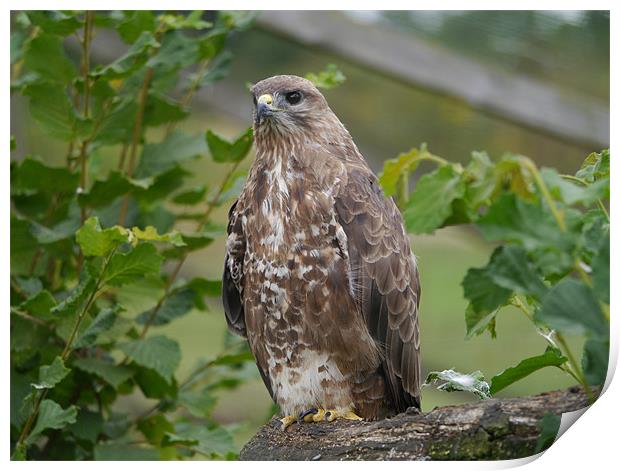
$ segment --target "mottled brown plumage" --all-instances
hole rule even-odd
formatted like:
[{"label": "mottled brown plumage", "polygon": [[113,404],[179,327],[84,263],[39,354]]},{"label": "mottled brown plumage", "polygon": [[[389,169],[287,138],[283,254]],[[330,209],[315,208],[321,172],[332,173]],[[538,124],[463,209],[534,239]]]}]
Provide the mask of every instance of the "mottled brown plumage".
[{"label": "mottled brown plumage", "polygon": [[276,76],[257,83],[252,89],[254,101],[254,132],[257,155],[242,193],[230,210],[223,282],[223,298],[228,325],[236,333],[246,336],[262,377],[272,397],[286,415],[294,415],[311,408],[353,410],[368,420],[419,405],[420,373],[418,310],[420,291],[417,268],[401,216],[392,199],[384,196],[377,179],[361,155],[348,132],[331,110],[323,96],[310,81],[294,76]]}]

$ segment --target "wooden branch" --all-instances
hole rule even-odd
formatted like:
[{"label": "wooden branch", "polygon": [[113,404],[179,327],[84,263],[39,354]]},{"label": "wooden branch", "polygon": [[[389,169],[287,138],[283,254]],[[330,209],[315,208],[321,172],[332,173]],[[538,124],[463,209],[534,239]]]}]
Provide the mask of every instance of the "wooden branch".
[{"label": "wooden branch", "polygon": [[427,413],[403,414],[376,422],[354,422],[344,421],[294,424],[285,431],[281,431],[279,421],[275,417],[266,425],[245,445],[240,455],[241,460],[488,460],[521,458],[533,455],[540,432],[538,427],[539,421],[547,411],[556,415],[588,407],[588,399],[582,388],[574,387],[567,390],[555,391],[527,397],[485,400],[467,404],[437,408]]}]

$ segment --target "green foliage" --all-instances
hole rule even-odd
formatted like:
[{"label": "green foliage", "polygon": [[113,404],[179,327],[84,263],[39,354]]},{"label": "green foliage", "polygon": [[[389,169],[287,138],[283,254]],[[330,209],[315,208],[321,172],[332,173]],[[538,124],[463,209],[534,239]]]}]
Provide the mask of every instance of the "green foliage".
[{"label": "green foliage", "polygon": [[335,64],[328,64],[325,69],[317,74],[311,73],[306,74],[306,79],[310,80],[318,88],[322,88],[328,90],[340,86],[346,79],[345,75],[342,72]]},{"label": "green foliage", "polygon": [[[494,163],[486,153],[474,152],[468,165],[453,164],[431,154],[424,145],[385,162],[380,179],[386,194],[395,196],[402,209],[408,232],[429,233],[448,224],[474,224],[487,240],[498,245],[486,266],[469,269],[462,283],[465,298],[469,301],[465,314],[467,339],[489,330],[494,339],[497,335],[497,316],[506,306],[514,306],[531,321],[535,332],[543,336],[549,345],[545,353],[525,359],[493,377],[489,394],[495,394],[511,384],[544,367],[552,366],[562,369],[590,392],[590,386],[604,383],[607,368],[609,345],[609,219],[608,212],[610,180],[610,155],[608,150],[590,154],[575,175],[561,175],[549,167],[539,170],[529,158],[517,155],[505,155]],[[468,390],[461,385],[474,380],[459,381],[467,376],[447,370],[429,375],[427,383],[437,378],[445,381],[440,390]],[[420,177],[413,192],[408,193],[408,179],[422,161],[430,161],[440,165],[437,169]],[[584,335],[586,339],[581,363],[576,361],[564,338],[565,334]]]},{"label": "green foliage", "polygon": [[540,431],[540,435],[536,443],[535,453],[539,453],[550,447],[556,439],[561,422],[561,417],[548,412],[547,412],[540,421],[538,425]]},{"label": "green foliage", "polygon": [[[226,231],[211,220],[212,211],[234,198],[245,175],[238,167],[252,146],[251,129],[231,142],[210,132],[191,134],[176,129],[189,114],[191,99],[198,89],[224,77],[231,58],[226,46],[228,36],[251,25],[253,13],[216,12],[206,15],[199,11],[177,14],[145,11],[55,12],[41,11],[19,13],[11,38],[12,92],[29,98],[30,115],[44,131],[67,148],[65,166],[51,155],[29,156],[11,162],[11,441],[13,459],[138,459],[235,458],[236,449],[231,434],[212,417],[218,386],[236,387],[242,380],[238,370],[251,359],[244,342],[228,346],[218,357],[205,360],[185,380],[176,378],[182,352],[177,342],[163,335],[152,335],[151,327],[169,323],[195,309],[207,311],[206,297],[220,297],[221,281],[201,278],[176,279],[186,257],[224,235]],[[204,159],[210,153],[213,166],[222,165],[226,175],[212,192],[203,187],[187,187],[186,180],[193,175],[186,165],[196,159]],[[113,59],[102,64],[90,54],[90,39],[103,28],[115,31],[128,46]],[[120,414],[119,406],[129,394],[141,394],[157,401],[155,408]],[[127,304],[131,290],[140,285],[150,303],[141,314]],[[65,50],[65,38],[76,35],[80,40],[79,57]],[[190,219],[182,212],[191,204],[202,210]],[[174,229],[181,220],[184,233]],[[11,150],[18,144],[11,136]]]}]

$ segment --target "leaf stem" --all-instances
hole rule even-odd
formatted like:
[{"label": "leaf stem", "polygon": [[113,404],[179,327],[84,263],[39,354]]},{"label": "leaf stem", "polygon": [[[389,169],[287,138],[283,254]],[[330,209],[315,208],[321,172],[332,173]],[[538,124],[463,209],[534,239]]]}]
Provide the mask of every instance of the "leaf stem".
[{"label": "leaf stem", "polygon": [[[560,177],[567,180],[575,182],[587,187],[589,183],[582,179],[572,175],[562,174]],[[596,202],[599,207],[605,216],[608,222],[610,222],[610,217],[608,212],[604,204],[601,199],[597,199]]]},{"label": "leaf stem", "polygon": [[531,159],[523,156],[523,161],[526,167],[530,170],[535,181],[548,205],[561,231],[566,233],[566,224],[563,215],[557,207],[538,169]]},{"label": "leaf stem", "polygon": [[589,398],[591,403],[593,403],[595,399],[589,385],[586,380],[583,372],[580,366],[577,362],[569,346],[564,337],[561,333],[557,332],[555,334],[559,344],[560,344],[565,352],[568,359],[570,365],[572,369],[575,374],[577,381],[583,385],[586,392]]}]

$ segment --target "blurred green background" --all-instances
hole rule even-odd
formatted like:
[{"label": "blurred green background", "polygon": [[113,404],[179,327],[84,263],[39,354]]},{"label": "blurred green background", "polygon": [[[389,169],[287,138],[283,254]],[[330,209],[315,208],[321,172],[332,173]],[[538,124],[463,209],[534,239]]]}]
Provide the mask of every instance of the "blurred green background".
[{"label": "blurred green background", "polygon": [[[225,136],[236,136],[251,123],[251,102],[246,85],[272,75],[316,72],[335,62],[348,78],[344,85],[325,93],[331,107],[343,121],[373,169],[379,172],[383,161],[425,141],[432,152],[453,161],[467,161],[471,150],[486,150],[494,158],[506,152],[526,154],[541,166],[552,166],[572,174],[587,154],[609,144],[593,138],[589,141],[558,137],[541,128],[520,124],[460,99],[410,84],[338,54],[324,44],[307,44],[274,30],[270,12],[260,12],[256,26],[234,37],[229,47],[234,55],[228,77],[198,96],[189,118],[178,127],[186,131],[201,132],[209,128]],[[480,66],[514,76],[526,77],[600,108],[609,109],[609,12],[593,12],[437,12],[338,12],[322,13],[359,27],[396,33],[413,42],[427,44]],[[453,368],[465,372],[481,370],[488,378],[528,356],[540,354],[547,345],[521,313],[507,308],[497,318],[497,340],[486,334],[466,341],[464,315],[466,305],[460,284],[468,268],[485,264],[492,249],[471,227],[447,228],[430,235],[411,237],[413,250],[418,258],[422,284],[421,311],[422,360],[424,372]],[[212,301],[208,313],[195,312],[165,327],[156,327],[179,341],[184,357],[177,377],[183,378],[201,357],[217,353],[223,346],[226,326],[220,302]],[[236,435],[241,445],[271,416],[271,401],[252,364],[246,372],[250,380],[239,389],[222,393],[214,416],[223,423],[241,422]],[[62,165],[65,148],[44,135],[30,118],[26,104],[14,96],[11,105],[11,133],[17,137],[18,155],[37,155]],[[530,394],[571,385],[570,379],[558,369],[546,368],[503,390],[501,396]],[[220,240],[192,256],[183,267],[183,276],[221,277],[224,241]],[[421,401],[424,411],[439,405],[475,400],[470,396],[425,388]],[[224,171],[205,158],[191,163],[197,176],[188,186],[216,182]],[[96,156],[99,172],[107,172],[119,152],[112,147]],[[124,405],[129,410],[142,410],[147,399],[137,396],[128,398]],[[138,314],[149,304],[136,293],[131,308]],[[221,208],[215,219],[225,223],[227,208]],[[571,338],[577,352],[583,339]]]}]

